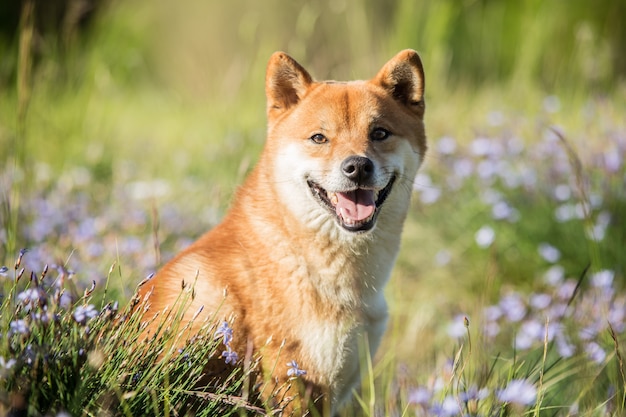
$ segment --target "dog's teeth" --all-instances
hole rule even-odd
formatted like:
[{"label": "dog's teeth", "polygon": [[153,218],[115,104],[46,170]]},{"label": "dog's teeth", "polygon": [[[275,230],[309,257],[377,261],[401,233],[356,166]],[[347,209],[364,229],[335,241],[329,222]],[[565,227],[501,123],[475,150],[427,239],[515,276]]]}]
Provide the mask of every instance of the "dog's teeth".
[{"label": "dog's teeth", "polygon": [[330,193],[329,196],[329,200],[332,205],[335,206],[338,204],[338,200],[339,201],[336,193]]}]

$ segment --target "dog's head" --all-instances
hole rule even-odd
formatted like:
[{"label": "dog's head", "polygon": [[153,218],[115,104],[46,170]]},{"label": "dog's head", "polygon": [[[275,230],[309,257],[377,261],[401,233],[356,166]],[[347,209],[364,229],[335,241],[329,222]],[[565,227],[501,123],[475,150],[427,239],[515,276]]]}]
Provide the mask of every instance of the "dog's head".
[{"label": "dog's head", "polygon": [[383,217],[395,217],[401,225],[408,207],[414,177],[426,151],[424,124],[424,77],[422,64],[417,53],[410,49],[399,53],[384,66],[373,79],[366,81],[336,82],[332,81],[316,82],[303,67],[285,53],[277,52],[271,58],[267,69],[266,86],[268,122],[268,140],[263,157],[273,170],[273,180],[277,186],[281,202],[306,224],[319,229],[327,227],[337,228],[352,235],[371,231]]}]

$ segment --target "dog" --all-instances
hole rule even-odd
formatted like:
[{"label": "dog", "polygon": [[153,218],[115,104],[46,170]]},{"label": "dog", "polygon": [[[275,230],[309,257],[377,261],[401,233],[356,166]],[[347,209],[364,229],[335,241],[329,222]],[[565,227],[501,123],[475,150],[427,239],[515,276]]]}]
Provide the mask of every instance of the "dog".
[{"label": "dog", "polygon": [[[147,311],[158,312],[173,306],[186,283],[194,282],[193,298],[182,319],[194,333],[203,322],[195,317],[200,309],[206,318],[217,312],[224,320],[232,319],[232,339],[227,340],[228,350],[241,360],[250,348],[260,356],[261,375],[276,384],[300,378],[302,387],[292,384],[289,398],[304,398],[302,386],[314,402],[292,401],[285,410],[304,415],[311,406],[325,415],[334,415],[340,405],[349,399],[360,378],[360,351],[376,352],[389,316],[383,290],[388,281],[399,250],[402,228],[409,208],[414,178],[426,154],[424,118],[425,73],[418,53],[412,50],[403,50],[386,63],[373,79],[366,81],[315,81],[302,66],[284,52],[273,53],[266,70],[267,122],[267,141],[257,164],[237,192],[223,221],[166,264],[138,293],[148,303]],[[224,358],[207,358],[207,363],[224,362]]]}]

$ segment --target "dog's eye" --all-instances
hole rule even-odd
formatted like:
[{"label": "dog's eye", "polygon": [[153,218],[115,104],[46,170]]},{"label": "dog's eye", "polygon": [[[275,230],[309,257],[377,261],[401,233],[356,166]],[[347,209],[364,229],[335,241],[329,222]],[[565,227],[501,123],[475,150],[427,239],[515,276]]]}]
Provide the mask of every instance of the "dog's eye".
[{"label": "dog's eye", "polygon": [[311,137],[310,136],[310,140],[317,144],[323,144],[328,142],[328,139],[322,134],[317,133]]},{"label": "dog's eye", "polygon": [[391,134],[392,133],[383,128],[375,128],[370,134],[370,139],[374,141],[382,141],[388,138]]}]

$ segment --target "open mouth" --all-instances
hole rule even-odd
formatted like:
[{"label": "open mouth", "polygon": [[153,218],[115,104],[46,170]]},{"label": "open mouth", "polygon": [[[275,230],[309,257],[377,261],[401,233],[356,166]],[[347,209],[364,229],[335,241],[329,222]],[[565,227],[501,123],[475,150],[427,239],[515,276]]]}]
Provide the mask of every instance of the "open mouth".
[{"label": "open mouth", "polygon": [[378,191],[371,189],[357,188],[349,191],[333,192],[329,192],[313,181],[309,180],[307,182],[313,194],[330,212],[334,214],[340,226],[349,231],[354,232],[364,232],[372,229],[375,224],[379,211],[390,193],[396,176],[393,176],[384,188]]}]

